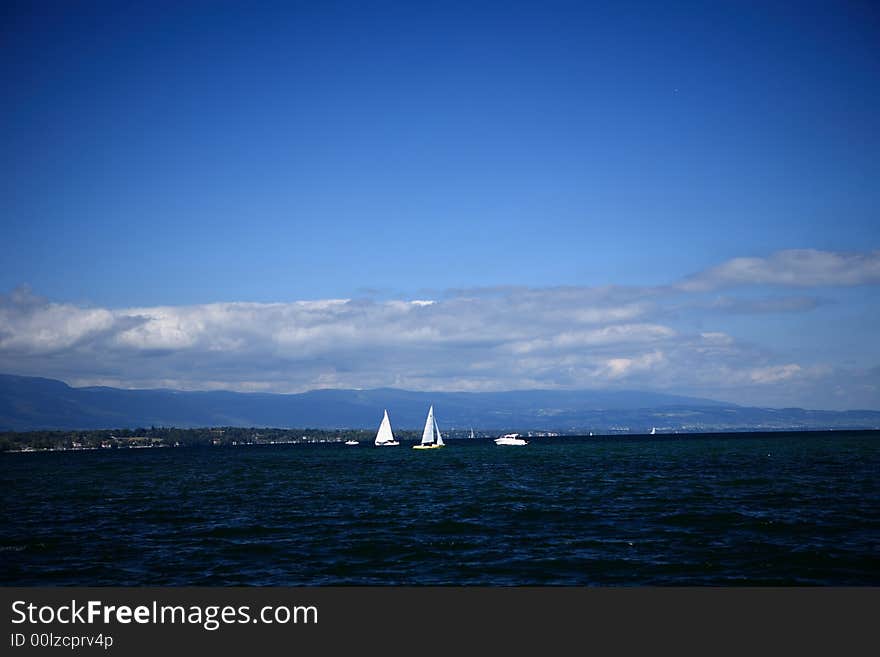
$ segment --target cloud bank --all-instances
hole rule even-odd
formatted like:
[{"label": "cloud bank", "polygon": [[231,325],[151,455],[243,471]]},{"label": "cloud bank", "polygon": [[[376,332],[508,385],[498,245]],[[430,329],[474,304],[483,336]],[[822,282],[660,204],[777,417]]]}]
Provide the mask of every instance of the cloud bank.
[{"label": "cloud bank", "polygon": [[[59,378],[75,385],[294,392],[323,387],[371,388],[389,386],[421,390],[505,390],[535,388],[652,389],[760,405],[811,405],[815,407],[880,406],[877,374],[801,362],[740,339],[716,326],[698,330],[677,325],[673,319],[693,294],[747,282],[789,285],[855,285],[880,281],[878,251],[859,256],[813,251],[783,251],[766,258],[736,258],[675,285],[654,288],[618,287],[498,288],[451,291],[434,299],[391,300],[335,299],[281,303],[232,302],[185,306],[90,308],[38,298],[24,287],[0,298],[0,371]],[[689,306],[709,315],[754,314],[809,312],[818,305],[814,297],[772,297],[743,299],[727,296]],[[854,397],[853,381],[861,387]]]},{"label": "cloud bank", "polygon": [[750,257],[735,258],[687,278],[678,285],[684,291],[704,291],[727,287],[750,285],[765,285],[807,287],[830,286],[850,286],[880,283],[880,249],[867,253],[844,253],[805,249],[779,251],[766,258]]}]

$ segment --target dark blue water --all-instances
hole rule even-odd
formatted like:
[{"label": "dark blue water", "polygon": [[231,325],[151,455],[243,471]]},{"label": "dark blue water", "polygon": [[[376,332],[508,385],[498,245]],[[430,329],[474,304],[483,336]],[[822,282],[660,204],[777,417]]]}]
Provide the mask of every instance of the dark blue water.
[{"label": "dark blue water", "polygon": [[327,585],[331,584],[636,585],[880,585],[880,432],[826,432],[640,438],[535,439],[526,447],[498,447],[487,441],[453,441],[443,450],[331,445],[0,454],[0,585]]}]

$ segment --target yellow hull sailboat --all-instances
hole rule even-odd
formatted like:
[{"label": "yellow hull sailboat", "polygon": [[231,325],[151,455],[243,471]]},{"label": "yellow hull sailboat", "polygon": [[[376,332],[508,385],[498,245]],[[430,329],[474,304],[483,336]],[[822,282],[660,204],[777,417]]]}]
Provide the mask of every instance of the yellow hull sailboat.
[{"label": "yellow hull sailboat", "polygon": [[440,431],[433,413],[433,405],[429,410],[420,444],[414,445],[412,449],[435,449],[445,447]]}]

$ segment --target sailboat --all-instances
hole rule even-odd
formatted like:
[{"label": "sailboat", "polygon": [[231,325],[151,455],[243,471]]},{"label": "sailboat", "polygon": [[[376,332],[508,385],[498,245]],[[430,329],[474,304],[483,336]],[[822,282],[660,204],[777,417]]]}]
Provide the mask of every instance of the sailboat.
[{"label": "sailboat", "polygon": [[399,442],[395,440],[392,431],[388,414],[386,409],[384,413],[384,416],[379,428],[374,442],[375,446],[396,446],[400,444]]},{"label": "sailboat", "polygon": [[655,435],[656,433],[656,428],[654,427],[652,427],[652,429],[649,435]]},{"label": "sailboat", "polygon": [[433,405],[429,409],[422,437],[420,444],[413,446],[413,449],[433,449],[440,448],[445,446],[433,412]]},{"label": "sailboat", "polygon": [[470,439],[474,439],[475,437],[472,427],[470,430]]}]

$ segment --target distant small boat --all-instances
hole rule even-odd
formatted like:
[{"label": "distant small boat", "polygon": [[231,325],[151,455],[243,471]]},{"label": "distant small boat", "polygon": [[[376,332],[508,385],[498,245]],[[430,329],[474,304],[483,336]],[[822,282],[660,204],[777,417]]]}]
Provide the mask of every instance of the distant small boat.
[{"label": "distant small boat", "polygon": [[472,427],[470,430],[470,439],[474,439],[475,437]]},{"label": "distant small boat", "polygon": [[386,409],[384,413],[384,416],[379,428],[374,442],[375,446],[396,446],[400,444],[399,442],[395,440],[392,431],[388,414]]},{"label": "distant small boat", "polygon": [[359,445],[359,442],[355,440],[348,440],[343,444],[350,446],[355,446]]},{"label": "distant small boat", "polygon": [[413,449],[432,449],[441,448],[445,446],[433,412],[433,406],[431,406],[427,416],[422,438],[420,444],[413,446]]},{"label": "distant small boat", "polygon": [[528,443],[526,440],[519,438],[517,432],[512,434],[507,434],[495,439],[494,441],[498,446],[507,445],[516,446],[527,445]]},{"label": "distant small boat", "polygon": [[652,427],[652,429],[649,435],[655,435],[656,433],[656,428],[654,427]]}]

